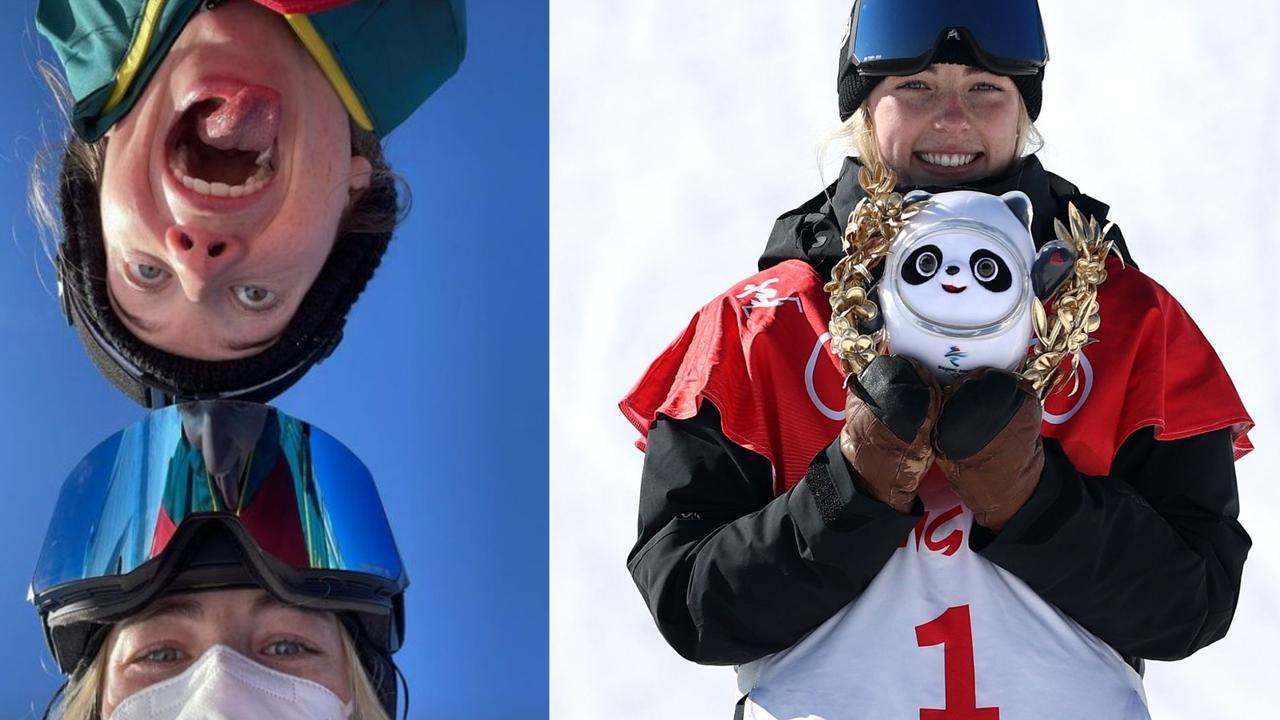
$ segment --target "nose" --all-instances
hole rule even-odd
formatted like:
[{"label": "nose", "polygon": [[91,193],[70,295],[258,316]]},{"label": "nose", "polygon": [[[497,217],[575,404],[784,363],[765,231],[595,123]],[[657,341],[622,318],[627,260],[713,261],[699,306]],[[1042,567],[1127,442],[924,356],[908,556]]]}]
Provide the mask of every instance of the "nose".
[{"label": "nose", "polygon": [[941,106],[935,119],[935,127],[939,130],[949,132],[957,132],[968,128],[968,109],[960,93],[948,92],[941,100]]},{"label": "nose", "polygon": [[237,236],[215,234],[191,228],[175,226],[166,229],[165,244],[169,254],[169,259],[185,295],[192,302],[199,302],[215,287],[217,278],[239,262],[244,253],[244,241]]},{"label": "nose", "polygon": [[945,270],[946,274],[954,276],[961,270],[957,265],[948,265]]}]

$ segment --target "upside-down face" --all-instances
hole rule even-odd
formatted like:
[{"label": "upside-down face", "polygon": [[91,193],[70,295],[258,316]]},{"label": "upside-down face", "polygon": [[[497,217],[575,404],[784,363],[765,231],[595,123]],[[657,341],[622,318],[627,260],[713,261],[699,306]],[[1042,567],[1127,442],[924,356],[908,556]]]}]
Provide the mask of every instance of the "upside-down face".
[{"label": "upside-down face", "polygon": [[280,336],[328,257],[341,219],[352,197],[369,184],[370,163],[352,154],[347,112],[327,78],[283,18],[256,3],[232,1],[197,14],[186,26],[128,113],[108,133],[100,202],[107,263],[107,281],[114,310],[131,333],[153,347],[188,358],[226,360],[258,354]]},{"label": "upside-down face", "polygon": [[351,669],[342,650],[340,625],[334,614],[283,604],[257,588],[184,593],[165,596],[137,615],[115,625],[104,644],[105,663],[102,678],[101,717],[109,717],[117,706],[135,693],[179,675],[216,645],[224,646],[265,667],[319,684],[346,702],[352,697]]}]

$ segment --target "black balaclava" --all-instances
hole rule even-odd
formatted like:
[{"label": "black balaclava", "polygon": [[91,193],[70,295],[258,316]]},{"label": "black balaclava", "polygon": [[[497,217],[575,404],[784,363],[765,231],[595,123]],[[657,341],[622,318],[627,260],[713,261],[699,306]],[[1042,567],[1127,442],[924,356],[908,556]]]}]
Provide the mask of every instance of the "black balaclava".
[{"label": "black balaclava", "polygon": [[[106,258],[99,202],[99,187],[75,169],[68,155],[64,155],[59,176],[59,196],[64,232],[57,259],[60,297],[68,322],[75,327],[89,355],[102,374],[123,393],[143,406],[156,407],[181,399],[192,400],[222,398],[266,403],[295,383],[315,364],[327,357],[341,341],[347,315],[379,265],[391,239],[391,232],[339,234],[320,272],[276,343],[256,355],[242,359],[211,361],[190,359],[159,350],[138,339],[123,325],[111,305],[106,280]],[[391,216],[396,212],[396,192],[393,182],[368,188],[356,203]]]},{"label": "black balaclava", "polygon": [[[852,116],[884,77],[864,75],[853,63],[849,54],[850,45],[853,41],[856,29],[851,27],[841,48],[838,62],[837,85],[840,119],[845,121]],[[929,64],[950,63],[979,67],[999,75],[1005,75],[985,66],[974,54],[966,41],[957,37],[942,40],[937,46]],[[1007,75],[1021,95],[1029,116],[1034,122],[1041,112],[1044,71],[1043,66],[1035,75]]]}]

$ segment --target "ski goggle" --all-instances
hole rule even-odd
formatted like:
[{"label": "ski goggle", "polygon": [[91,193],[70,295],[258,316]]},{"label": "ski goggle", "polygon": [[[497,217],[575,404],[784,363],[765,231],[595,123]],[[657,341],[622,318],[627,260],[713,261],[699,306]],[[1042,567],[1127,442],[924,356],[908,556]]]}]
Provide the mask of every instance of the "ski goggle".
[{"label": "ski goggle", "polygon": [[1004,75],[1028,75],[1037,73],[1048,61],[1048,50],[1037,0],[859,0],[854,7],[848,43],[848,61],[863,74],[871,76],[908,75],[925,70],[939,44],[949,39],[967,42],[977,58],[989,71]]},{"label": "ski goggle", "polygon": [[355,455],[332,437],[269,406],[231,401],[206,401],[163,408],[105,440],[81,460],[63,485],[29,591],[45,625],[47,637],[62,670],[69,674],[101,640],[101,627],[138,613],[163,593],[258,585],[282,602],[358,616],[370,640],[385,653],[399,649],[403,632],[403,592],[409,583],[371,475]]}]

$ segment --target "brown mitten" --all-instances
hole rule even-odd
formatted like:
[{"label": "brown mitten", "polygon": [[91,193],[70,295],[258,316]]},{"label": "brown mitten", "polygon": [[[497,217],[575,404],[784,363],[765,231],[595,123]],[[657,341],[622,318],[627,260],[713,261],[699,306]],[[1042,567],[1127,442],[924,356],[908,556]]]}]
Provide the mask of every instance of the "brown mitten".
[{"label": "brown mitten", "polygon": [[948,390],[936,428],[935,445],[937,452],[936,461],[965,505],[973,511],[976,523],[998,532],[1032,495],[1038,484],[1044,464],[1044,452],[1040,433],[1042,406],[1030,385],[1014,374],[985,367],[974,371]]},{"label": "brown mitten", "polygon": [[845,423],[840,439],[841,452],[854,471],[854,482],[859,491],[905,513],[911,510],[921,480],[933,461],[934,455],[931,439],[941,403],[941,389],[931,373],[913,360],[897,356],[877,357],[859,376],[850,379],[845,412]]}]

